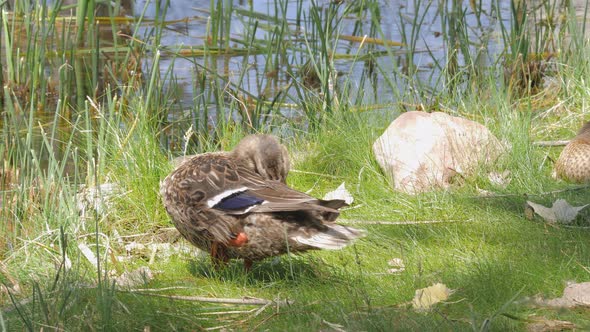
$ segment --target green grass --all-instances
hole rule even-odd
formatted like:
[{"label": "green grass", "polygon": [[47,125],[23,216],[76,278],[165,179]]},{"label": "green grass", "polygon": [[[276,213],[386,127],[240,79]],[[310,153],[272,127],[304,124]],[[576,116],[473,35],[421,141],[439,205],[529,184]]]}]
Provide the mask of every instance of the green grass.
[{"label": "green grass", "polygon": [[[380,331],[403,330],[523,330],[532,316],[573,321],[580,329],[590,329],[587,309],[556,310],[526,305],[527,296],[559,297],[568,281],[585,282],[590,276],[590,212],[584,210],[571,228],[524,218],[524,202],[530,200],[547,205],[561,197],[576,205],[588,204],[590,188],[575,189],[571,184],[551,179],[552,162],[562,149],[535,146],[534,141],[570,138],[587,118],[589,47],[577,33],[567,42],[564,34],[579,28],[571,23],[557,28],[561,52],[548,59],[551,69],[543,73],[554,85],[515,85],[502,79],[506,68],[513,68],[509,79],[522,79],[527,74],[517,57],[555,51],[532,41],[549,33],[523,21],[512,31],[502,24],[503,50],[484,70],[477,65],[478,50],[469,47],[472,37],[466,31],[468,13],[440,10],[443,37],[450,45],[446,59],[431,59],[440,76],[431,86],[422,81],[414,56],[425,21],[422,11],[403,32],[404,50],[385,45],[377,56],[375,45],[344,47],[338,39],[348,18],[355,17],[354,31],[382,39],[379,2],[371,1],[304,9],[299,1],[296,23],[275,25],[277,18],[241,8],[229,1],[212,5],[208,33],[212,41],[199,46],[206,63],[215,63],[217,54],[232,55],[229,33],[232,15],[238,15],[247,23],[244,35],[234,36],[242,52],[264,57],[263,74],[255,80],[260,96],[248,90],[248,56],[241,61],[243,71],[233,79],[195,63],[193,104],[179,110],[174,77],[174,47],[159,45],[165,21],[153,21],[152,43],[114,41],[113,57],[76,57],[77,52],[96,48],[101,44],[92,23],[83,30],[60,24],[53,14],[40,10],[28,17],[2,15],[3,87],[0,154],[5,160],[0,169],[0,284],[0,330],[189,330],[213,329],[248,330],[315,330]],[[238,260],[217,272],[205,253],[181,252],[127,251],[128,243],[172,243],[174,247],[189,248],[185,241],[164,234],[172,226],[158,195],[159,182],[172,170],[171,156],[230,148],[249,132],[274,132],[287,144],[295,165],[287,183],[320,198],[344,181],[356,202],[342,211],[341,221],[368,230],[368,236],[342,251],[316,252],[261,261],[247,274]],[[399,113],[417,108],[442,111],[481,122],[512,148],[492,169],[483,169],[454,188],[413,196],[395,192],[373,157],[372,144]],[[101,183],[116,183],[120,189],[104,214],[78,212],[76,193]],[[416,290],[440,282],[455,290],[449,300],[424,313],[413,310],[410,304]],[[115,277],[145,265],[155,273],[142,292],[113,287]],[[173,296],[201,296],[213,298],[258,298],[290,301],[287,306],[246,306],[185,300]],[[504,189],[490,183],[485,171],[510,170],[511,181]],[[386,109],[372,110],[383,90],[395,97],[397,103]],[[92,2],[79,3],[78,21],[93,22]],[[402,258],[407,269],[399,274],[387,274],[391,258]],[[311,89],[300,75],[303,66],[320,80],[317,89]],[[60,81],[49,80],[40,68],[51,52],[52,72]],[[47,30],[24,29],[27,39],[17,33],[19,24],[31,26],[40,21]],[[61,41],[55,54],[40,46],[53,38]],[[173,61],[168,71],[161,73],[158,66],[164,55]],[[98,267],[81,252],[85,244],[98,258]],[[335,68],[351,67],[334,87]],[[111,85],[95,90],[103,72]],[[494,192],[496,197],[479,197],[477,187]],[[357,82],[351,69],[360,64],[365,66]],[[476,39],[482,48],[491,37],[483,33]],[[373,222],[411,221],[415,224],[377,224]],[[276,1],[280,13],[288,3]],[[302,24],[302,36],[291,24]],[[402,56],[409,68],[399,69]],[[480,5],[475,14],[486,15]],[[374,75],[382,76],[378,87]],[[143,67],[132,65],[145,60]]]},{"label": "green grass", "polygon": [[[56,290],[50,290],[57,271],[51,268],[60,257],[58,249],[50,263],[44,249],[29,244],[27,251],[18,250],[24,257],[10,257],[9,264],[19,264],[19,278],[25,288],[32,282],[41,284],[36,296],[43,293],[50,312],[45,324],[75,330],[102,327],[115,330],[142,329],[145,325],[155,329],[186,329],[226,325],[238,329],[298,330],[328,328],[327,322],[341,324],[345,330],[479,330],[486,319],[495,316],[489,326],[494,330],[523,329],[523,320],[533,314],[574,321],[582,327],[589,327],[586,310],[557,311],[534,308],[512,302],[514,297],[520,301],[527,296],[559,297],[567,281],[584,281],[588,279],[590,262],[589,233],[585,229],[548,226],[542,222],[525,220],[523,213],[524,194],[536,195],[548,190],[568,188],[568,184],[552,181],[546,171],[534,180],[527,178],[530,164],[516,163],[511,165],[515,178],[504,192],[512,196],[492,198],[477,197],[471,183],[448,192],[437,192],[414,197],[392,192],[370,156],[370,143],[374,138],[361,117],[353,116],[347,119],[335,120],[320,133],[293,143],[291,151],[306,151],[306,157],[294,165],[297,170],[331,175],[327,177],[295,172],[289,176],[289,183],[300,190],[313,189],[312,194],[319,196],[345,180],[356,200],[355,208],[344,212],[341,218],[358,220],[423,221],[437,220],[443,223],[408,225],[354,225],[368,229],[369,236],[352,246],[337,252],[314,252],[299,256],[270,259],[255,265],[251,273],[243,273],[241,262],[233,262],[226,270],[215,271],[206,255],[198,257],[179,255],[148,265],[157,275],[145,288],[186,287],[158,293],[226,298],[253,297],[271,299],[288,299],[293,304],[282,308],[269,307],[260,313],[228,313],[251,308],[168,299],[113,290],[107,286],[101,291],[91,285],[95,271],[73,246],[67,250],[77,269],[59,275]],[[157,181],[170,169],[165,158],[142,160],[146,150],[140,149],[135,160],[146,167],[153,161],[154,172],[143,172],[139,178],[112,177],[134,191],[117,202],[115,212],[97,226],[103,232],[117,231],[132,234],[142,231],[156,232],[158,225],[168,226],[168,219],[157,202]],[[427,313],[414,312],[408,305],[416,289],[425,287],[440,281],[455,291],[448,302]],[[41,303],[22,307],[23,317],[12,311],[3,314],[7,326],[18,328],[25,321],[43,325]],[[559,196],[575,204],[583,204],[590,193],[590,189],[528,197],[547,204]],[[114,266],[107,260],[107,270],[123,271],[148,264],[148,257],[137,256],[134,260]],[[407,269],[399,274],[387,274],[387,261],[397,257],[403,259]],[[542,159],[542,153],[532,153],[528,160],[537,166]],[[50,311],[67,302],[66,309],[59,313]],[[518,321],[495,313],[505,313],[523,319]],[[120,253],[124,250],[114,242],[113,250]],[[114,167],[113,174],[128,174]],[[587,212],[579,222],[587,225]],[[209,312],[226,312],[214,316]],[[27,275],[36,275],[30,282]]]}]

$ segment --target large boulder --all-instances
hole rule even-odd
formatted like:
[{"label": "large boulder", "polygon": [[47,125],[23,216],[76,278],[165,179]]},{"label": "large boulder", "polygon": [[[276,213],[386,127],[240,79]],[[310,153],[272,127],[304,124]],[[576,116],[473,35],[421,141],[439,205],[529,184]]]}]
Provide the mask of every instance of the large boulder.
[{"label": "large boulder", "polygon": [[497,138],[483,125],[460,117],[456,117],[440,112],[428,113],[413,111],[402,114],[392,122],[381,137],[374,143],[373,148],[377,161],[385,172],[393,181],[394,189],[411,194],[429,191],[440,187],[445,188],[449,186],[453,176],[459,174],[467,176],[473,173],[479,166],[494,162],[505,149]]}]

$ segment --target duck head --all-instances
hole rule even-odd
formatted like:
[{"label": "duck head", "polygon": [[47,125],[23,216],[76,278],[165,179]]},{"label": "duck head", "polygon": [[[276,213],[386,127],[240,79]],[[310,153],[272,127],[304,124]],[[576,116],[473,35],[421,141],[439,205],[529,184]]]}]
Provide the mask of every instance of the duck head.
[{"label": "duck head", "polygon": [[590,144],[590,121],[587,121],[579,131],[575,139],[578,140],[585,142],[586,144]]},{"label": "duck head", "polygon": [[289,156],[286,148],[272,135],[258,134],[253,134],[245,137],[241,140],[231,153],[233,158],[244,166],[255,172],[265,179],[286,182],[286,178],[290,168]]}]

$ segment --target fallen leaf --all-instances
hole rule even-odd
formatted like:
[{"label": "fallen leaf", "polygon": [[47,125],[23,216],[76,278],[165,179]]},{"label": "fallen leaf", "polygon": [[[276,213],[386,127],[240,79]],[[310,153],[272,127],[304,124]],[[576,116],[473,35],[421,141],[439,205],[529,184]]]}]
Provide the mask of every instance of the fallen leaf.
[{"label": "fallen leaf", "polygon": [[[551,208],[546,207],[540,204],[534,203],[530,201],[527,201],[527,206],[531,207],[535,213],[542,217],[545,221],[550,222],[569,223],[574,220],[578,213],[588,205],[588,204],[581,206],[576,207],[569,204],[566,200],[562,199],[557,199],[553,204]],[[527,212],[525,206],[525,213]]]},{"label": "fallen leaf", "polygon": [[387,272],[391,274],[395,274],[403,272],[405,269],[405,265],[402,259],[398,258],[392,258],[388,263],[388,265],[392,267],[390,270],[389,268]]},{"label": "fallen leaf", "polygon": [[416,290],[414,298],[412,301],[412,305],[414,309],[421,310],[427,310],[437,303],[447,300],[450,295],[452,294],[452,290],[451,290],[441,283],[437,283],[433,285],[425,288]]},{"label": "fallen leaf", "polygon": [[345,182],[344,182],[333,191],[327,193],[323,198],[325,200],[329,200],[338,199],[343,200],[348,204],[350,205],[354,200],[353,196],[350,193],[345,187]]}]

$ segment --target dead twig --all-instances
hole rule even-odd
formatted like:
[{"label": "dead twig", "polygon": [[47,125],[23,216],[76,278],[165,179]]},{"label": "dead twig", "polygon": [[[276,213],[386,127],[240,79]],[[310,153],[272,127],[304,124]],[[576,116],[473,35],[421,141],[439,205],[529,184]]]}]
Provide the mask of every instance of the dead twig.
[{"label": "dead twig", "polygon": [[355,224],[378,225],[404,225],[425,224],[444,223],[465,222],[469,222],[473,220],[438,220],[416,221],[385,221],[361,220],[339,219],[337,223],[348,224]]},{"label": "dead twig", "polygon": [[545,192],[538,194],[527,194],[530,196],[542,196],[552,194],[561,193],[563,192],[574,191],[589,188],[590,188],[590,185],[578,185],[580,186],[575,186],[559,190],[549,191],[551,192]]},{"label": "dead twig", "polygon": [[525,194],[521,193],[509,194],[494,194],[486,195],[470,196],[473,198],[492,198],[511,197],[515,197],[522,196],[520,197],[533,196],[543,196],[572,191],[580,190],[590,188],[590,185],[578,185],[580,186],[575,186],[563,189],[546,192],[544,192],[536,194],[528,194],[530,193]]},{"label": "dead twig", "polygon": [[155,288],[135,288],[128,291],[135,292],[158,292],[171,290],[186,289],[190,289],[194,287],[178,286],[169,286],[171,287]]},{"label": "dead twig", "polygon": [[[209,315],[220,316],[227,315],[246,314],[255,313],[260,308],[252,308],[254,309],[246,310],[240,310],[226,311],[206,312],[198,314],[198,315],[205,316]],[[266,304],[265,306],[261,307],[262,308],[266,308]]]},{"label": "dead twig", "polygon": [[292,301],[284,300],[271,300],[256,298],[247,297],[239,298],[219,298],[196,296],[165,295],[160,294],[146,293],[138,292],[132,289],[125,292],[133,292],[144,295],[149,296],[160,297],[177,300],[188,301],[202,302],[215,303],[232,304],[241,305],[262,305],[275,304],[279,306],[284,306],[289,305],[293,303]]}]

